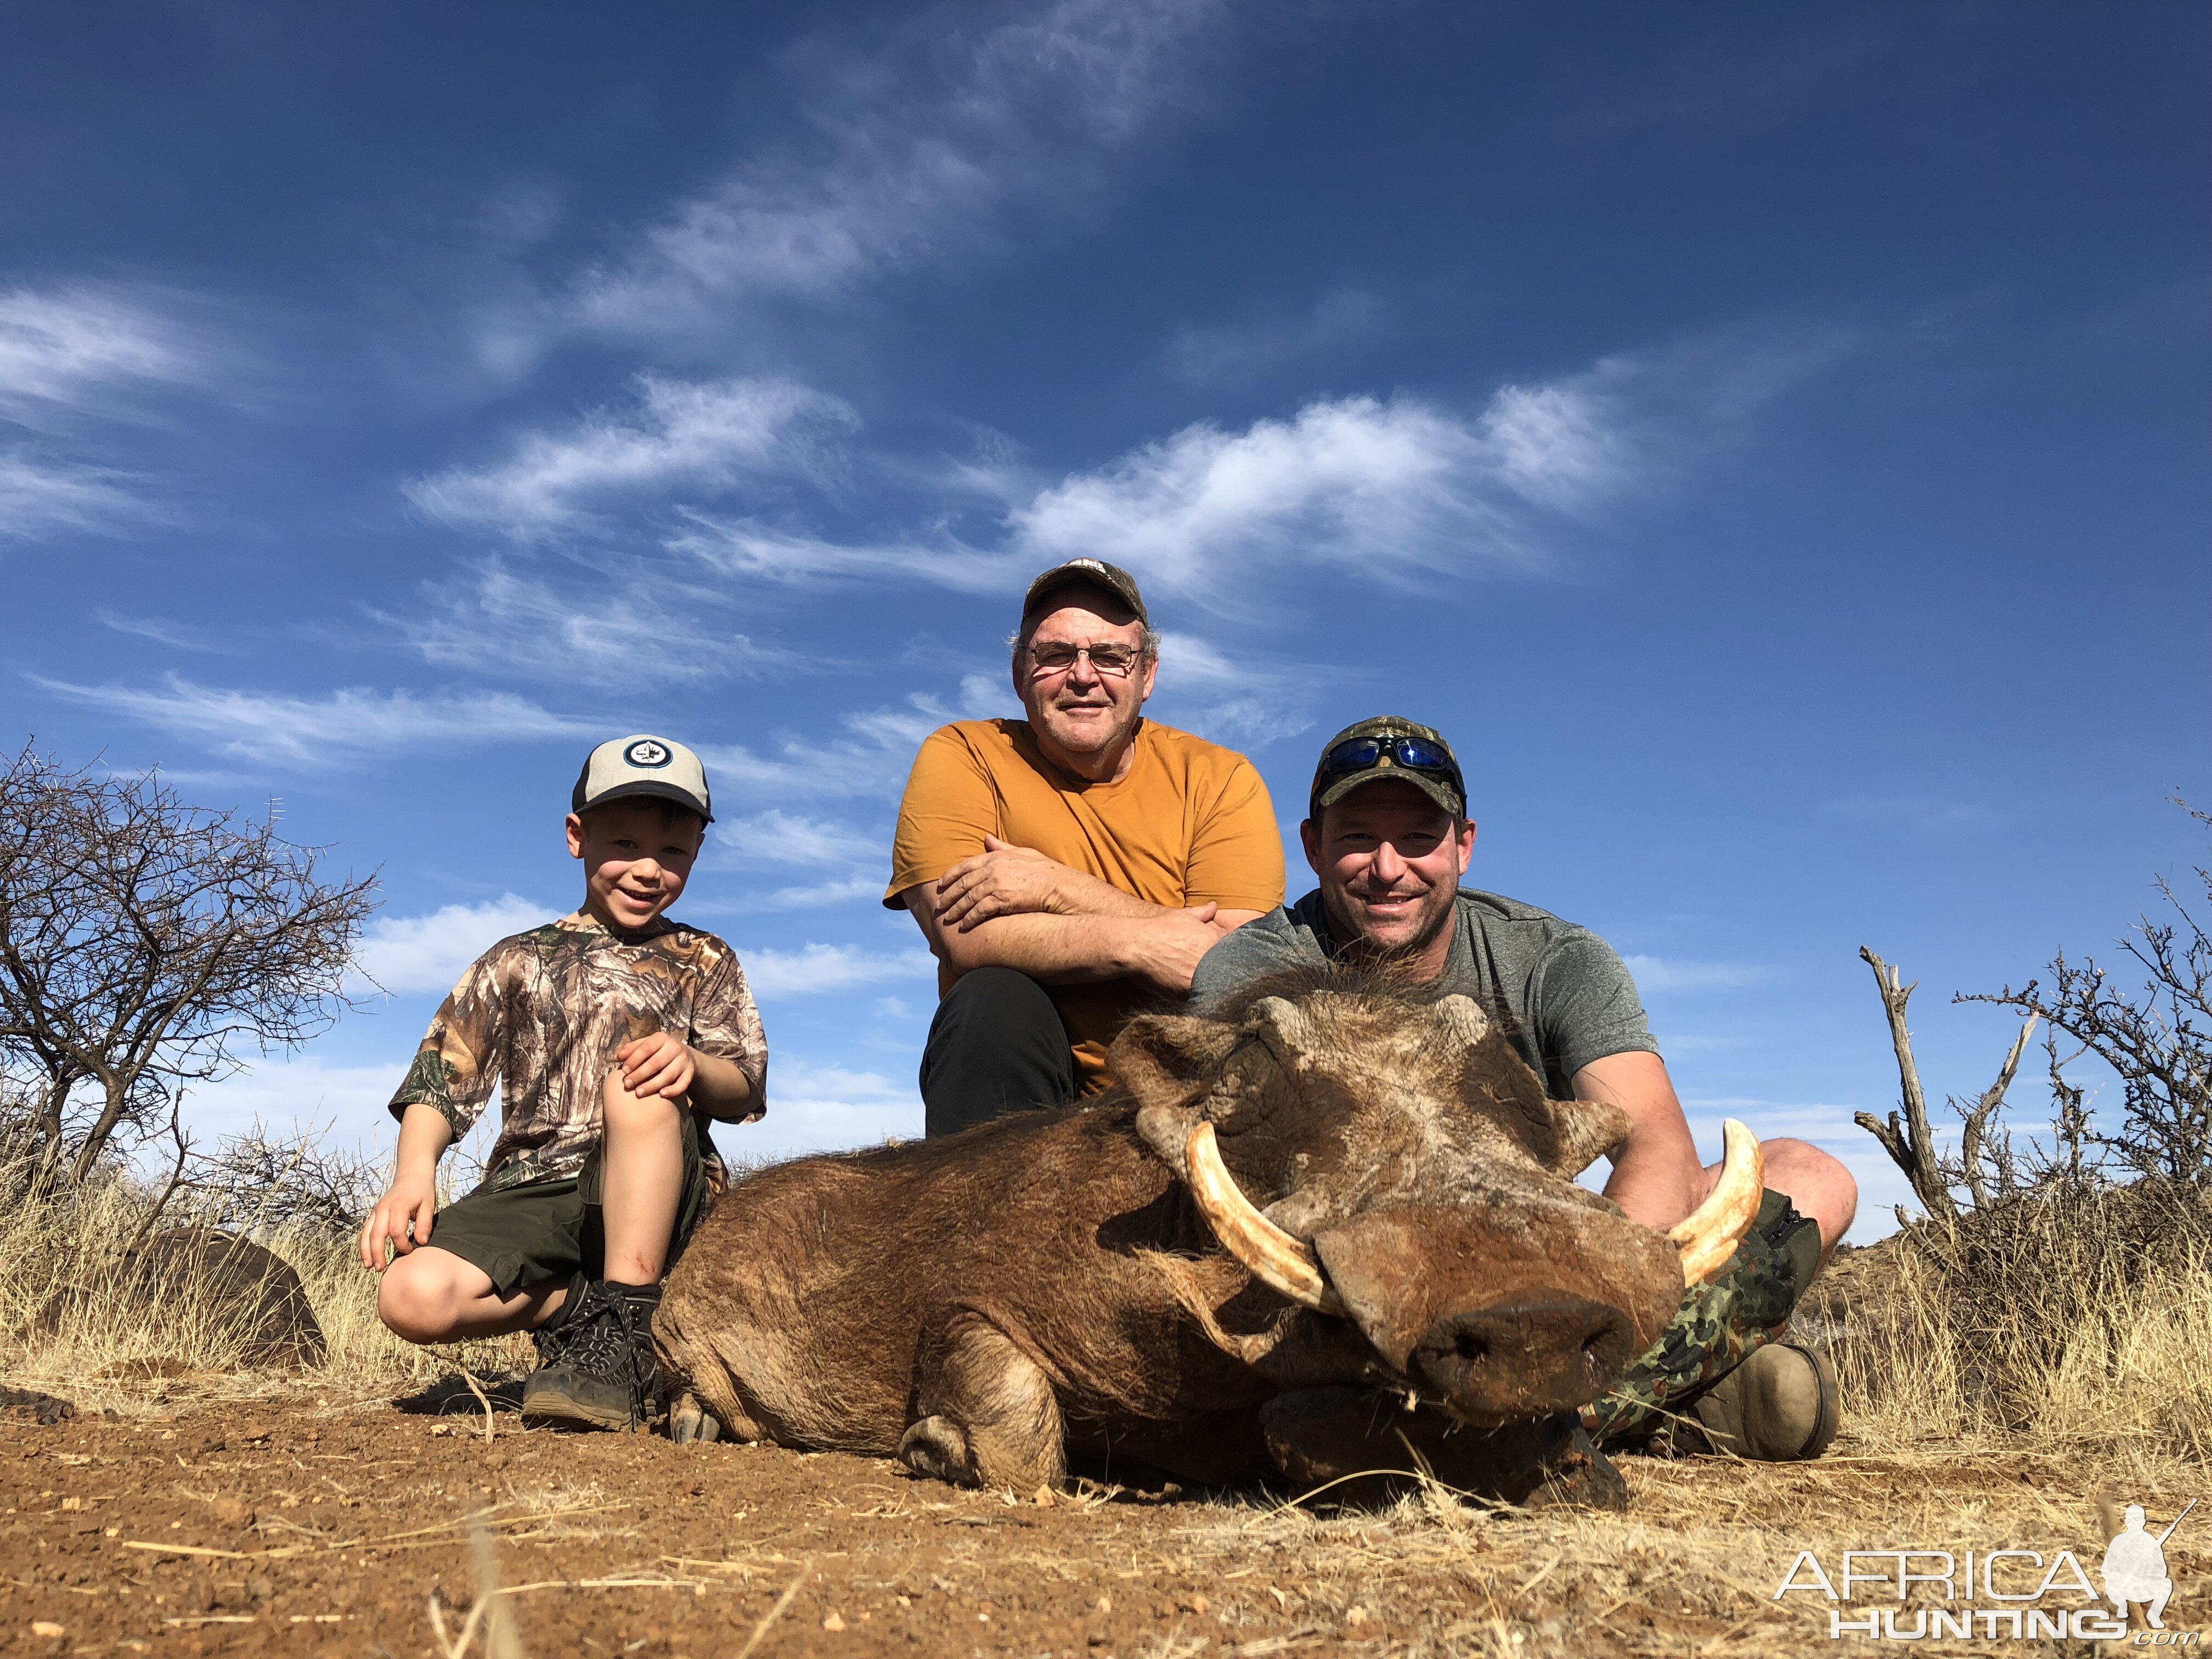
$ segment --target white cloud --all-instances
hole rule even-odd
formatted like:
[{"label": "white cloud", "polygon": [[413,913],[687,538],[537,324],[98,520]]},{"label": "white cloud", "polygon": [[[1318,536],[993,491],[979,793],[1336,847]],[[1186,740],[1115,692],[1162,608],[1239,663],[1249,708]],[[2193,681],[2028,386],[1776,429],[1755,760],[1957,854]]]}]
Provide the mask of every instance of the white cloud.
[{"label": "white cloud", "polygon": [[997,546],[975,547],[941,530],[933,540],[844,543],[680,506],[675,512],[691,526],[665,538],[665,548],[696,557],[720,574],[791,585],[866,575],[977,592],[1006,592],[1038,566],[1085,554],[1131,568],[1153,589],[1221,600],[1262,591],[1250,578],[1305,565],[1346,568],[1400,582],[1420,572],[1542,571],[1550,564],[1544,518],[1591,514],[1637,476],[1638,461],[1612,395],[1592,375],[1553,385],[1503,387],[1473,419],[1420,398],[1354,396],[1312,401],[1287,419],[1262,419],[1239,431],[1200,422],[1094,468],[1031,489],[1008,507]]},{"label": "white cloud", "polygon": [[762,813],[719,821],[711,833],[715,864],[752,867],[801,866],[818,869],[826,865],[848,865],[878,857],[881,850],[877,842],[852,826],[771,809]]},{"label": "white cloud", "polygon": [[27,444],[0,451],[0,538],[33,540],[67,532],[112,534],[168,517],[165,511],[141,498],[136,490],[144,481],[133,474],[106,467],[40,456]]},{"label": "white cloud", "polygon": [[[1346,565],[1390,580],[1419,569],[1540,568],[1545,558],[1518,526],[1516,497],[1553,506],[1575,486],[1587,492],[1598,478],[1593,451],[1602,417],[1580,392],[1553,387],[1548,422],[1528,420],[1526,389],[1505,387],[1475,423],[1420,398],[1354,397],[1313,402],[1287,421],[1264,419],[1236,434],[1203,422],[1127,453],[1103,470],[1070,477],[1011,514],[1012,534],[1035,563],[1086,555],[1128,566],[1164,587],[1185,592],[1214,588],[1231,568],[1306,562]],[[1585,407],[1579,422],[1564,417],[1570,407]]]},{"label": "white cloud", "polygon": [[152,388],[207,386],[223,367],[222,357],[202,333],[182,324],[172,314],[179,299],[87,283],[43,291],[21,287],[0,292],[0,416],[35,428],[82,411],[116,415],[126,396]]},{"label": "white cloud", "polygon": [[1632,954],[1624,958],[1638,988],[1645,994],[1690,993],[1706,990],[1732,988],[1771,981],[1778,976],[1776,969],[1764,964],[1702,961]]},{"label": "white cloud", "polygon": [[586,523],[592,505],[606,498],[695,489],[712,495],[749,477],[825,477],[836,439],[857,422],[842,399],[783,379],[746,379],[698,382],[641,375],[633,408],[593,411],[561,434],[526,433],[506,461],[483,470],[456,468],[404,484],[404,492],[423,513],[449,525],[493,529],[523,541]]},{"label": "white cloud", "polygon": [[355,967],[370,982],[360,990],[380,990],[393,995],[444,994],[452,989],[469,964],[499,939],[552,920],[560,912],[509,892],[496,899],[472,905],[453,904],[422,916],[379,919],[368,926],[355,954]]},{"label": "white cloud", "polygon": [[760,948],[738,951],[749,985],[762,1000],[810,995],[896,980],[933,981],[937,966],[928,951],[919,948],[885,952],[852,946],[808,944],[793,951]]},{"label": "white cloud", "polygon": [[[1224,0],[1066,0],[980,33],[945,28],[941,15],[917,19],[897,51],[872,64],[830,63],[807,114],[814,142],[745,162],[648,227],[632,251],[582,275],[537,324],[540,329],[682,337],[728,324],[733,307],[765,300],[828,301],[878,275],[956,261],[1000,240],[1002,222],[1018,206],[1030,234],[1040,214],[1068,212],[1103,187],[1103,156],[1131,143],[1161,110],[1182,102],[1194,50],[1227,14]],[[502,352],[516,352],[514,319],[495,324]],[[917,49],[930,49],[935,63],[915,63]]]},{"label": "white cloud", "polygon": [[1024,709],[1007,674],[964,674],[960,684],[959,712],[969,719],[1024,718]]},{"label": "white cloud", "polygon": [[83,686],[30,675],[33,681],[58,696],[195,740],[222,754],[253,762],[279,762],[313,769],[335,769],[355,763],[365,755],[441,745],[605,735],[605,722],[576,720],[507,693],[382,693],[364,688],[343,689],[320,698],[202,686],[172,674],[161,691],[115,685]]},{"label": "white cloud", "polygon": [[857,874],[842,878],[813,884],[782,887],[744,900],[733,908],[748,911],[812,909],[878,896],[885,883],[884,877]]},{"label": "white cloud", "polygon": [[294,1139],[327,1133],[330,1145],[367,1152],[388,1142],[393,1124],[386,1107],[404,1076],[405,1056],[391,1065],[336,1066],[308,1053],[288,1058],[266,1058],[224,1079],[195,1086],[188,1096],[183,1119],[189,1132],[205,1144],[222,1135],[242,1133],[260,1123],[276,1138]]},{"label": "white cloud", "polygon": [[875,1073],[779,1056],[771,1060],[766,1117],[757,1125],[716,1132],[717,1144],[725,1155],[741,1163],[876,1145],[888,1139],[920,1139],[924,1131],[923,1109],[912,1074],[898,1081]]}]

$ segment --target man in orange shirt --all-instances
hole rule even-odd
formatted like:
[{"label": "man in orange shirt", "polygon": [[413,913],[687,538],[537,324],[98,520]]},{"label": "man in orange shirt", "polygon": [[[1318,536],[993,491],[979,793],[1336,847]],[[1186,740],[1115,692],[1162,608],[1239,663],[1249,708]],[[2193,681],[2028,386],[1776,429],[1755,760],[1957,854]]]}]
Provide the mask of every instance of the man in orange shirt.
[{"label": "man in orange shirt", "polygon": [[1198,960],[1229,932],[1281,903],[1285,874],[1280,836],[1266,787],[1248,759],[1141,715],[1158,674],[1158,639],[1135,580],[1118,567],[1084,557],[1045,571],[1030,586],[1012,651],[1012,681],[1029,718],[954,722],[931,735],[920,749],[901,806],[885,906],[913,913],[939,964],[940,1000],[920,1070],[928,1134],[947,1133],[1019,1109],[1063,1104],[1106,1085],[1105,1046],[1139,1007],[1186,996]]}]

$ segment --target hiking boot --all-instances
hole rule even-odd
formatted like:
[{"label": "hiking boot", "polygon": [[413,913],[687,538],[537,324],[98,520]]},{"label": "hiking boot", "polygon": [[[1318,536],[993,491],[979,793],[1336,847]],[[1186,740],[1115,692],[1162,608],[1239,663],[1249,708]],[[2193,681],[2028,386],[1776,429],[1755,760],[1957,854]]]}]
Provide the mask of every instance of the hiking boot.
[{"label": "hiking boot", "polygon": [[1839,1426],[1839,1395],[1836,1370],[1826,1354],[1795,1340],[1783,1340],[1759,1348],[1693,1401],[1691,1410],[1714,1451],[1759,1461],[1795,1461],[1817,1457],[1832,1442]]},{"label": "hiking boot", "polygon": [[633,1285],[603,1280],[591,1283],[570,1321],[562,1321],[558,1357],[533,1372],[524,1388],[523,1416],[526,1425],[621,1431],[645,1426],[656,1404],[661,1387],[649,1326],[661,1294],[659,1285]]},{"label": "hiking boot", "polygon": [[569,1343],[582,1328],[581,1313],[591,1282],[580,1270],[573,1275],[562,1304],[545,1323],[528,1333],[538,1355],[537,1370],[542,1370],[557,1363]]}]

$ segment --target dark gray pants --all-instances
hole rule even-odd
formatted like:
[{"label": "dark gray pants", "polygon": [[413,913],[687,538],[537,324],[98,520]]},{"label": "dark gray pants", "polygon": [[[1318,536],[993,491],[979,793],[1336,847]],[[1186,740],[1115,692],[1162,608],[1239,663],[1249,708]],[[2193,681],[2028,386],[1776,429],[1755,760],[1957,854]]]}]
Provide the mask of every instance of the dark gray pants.
[{"label": "dark gray pants", "polygon": [[1024,974],[1003,967],[985,967],[963,975],[942,1000],[930,1028],[919,1073],[927,1136],[952,1133],[1014,1111],[1072,1104],[1078,1092],[1077,1069],[1066,1031],[1045,987]]}]

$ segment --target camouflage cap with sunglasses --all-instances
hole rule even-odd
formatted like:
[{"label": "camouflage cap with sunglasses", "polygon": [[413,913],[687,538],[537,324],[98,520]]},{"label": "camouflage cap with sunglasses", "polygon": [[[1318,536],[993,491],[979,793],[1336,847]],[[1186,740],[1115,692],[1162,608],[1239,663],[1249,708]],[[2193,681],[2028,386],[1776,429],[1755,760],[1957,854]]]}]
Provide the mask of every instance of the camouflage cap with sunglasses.
[{"label": "camouflage cap with sunglasses", "polygon": [[1401,781],[1419,788],[1458,820],[1466,817],[1465,782],[1449,742],[1434,729],[1404,718],[1384,716],[1360,720],[1340,732],[1325,744],[1310,791],[1310,817],[1317,817],[1323,808],[1339,801],[1363,785],[1379,779]]}]

